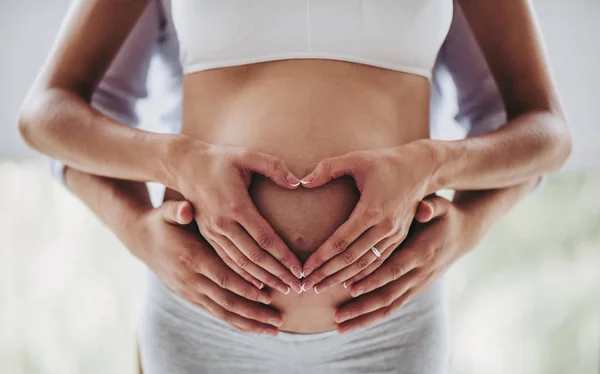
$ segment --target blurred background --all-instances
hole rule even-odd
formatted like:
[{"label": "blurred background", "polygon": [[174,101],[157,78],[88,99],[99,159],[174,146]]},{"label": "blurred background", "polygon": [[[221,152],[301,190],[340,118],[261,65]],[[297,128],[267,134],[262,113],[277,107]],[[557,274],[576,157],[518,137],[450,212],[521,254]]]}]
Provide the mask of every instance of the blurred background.
[{"label": "blurred background", "polygon": [[[574,150],[568,165],[496,225],[480,246],[456,264],[449,273],[453,321],[452,374],[564,374],[600,373],[600,110],[597,102],[600,98],[600,0],[539,0],[535,2],[555,77],[572,127]],[[0,83],[0,289],[0,373],[20,374],[39,373],[133,373],[135,366],[135,328],[143,291],[144,268],[82,204],[52,178],[42,157],[26,148],[18,136],[16,120],[20,103],[46,56],[69,0],[0,0]],[[151,124],[164,103],[151,98],[139,104],[142,117]],[[150,93],[160,79],[158,66],[154,66]],[[453,108],[448,107],[449,124]],[[456,133],[449,127],[448,138]]]}]

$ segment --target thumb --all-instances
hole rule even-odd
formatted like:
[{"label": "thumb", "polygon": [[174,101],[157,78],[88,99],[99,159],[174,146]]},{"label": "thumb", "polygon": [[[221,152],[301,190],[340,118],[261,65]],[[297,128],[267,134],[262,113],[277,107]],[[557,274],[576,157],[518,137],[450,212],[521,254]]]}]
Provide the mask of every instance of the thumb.
[{"label": "thumb", "polygon": [[300,181],[290,170],[282,159],[260,152],[252,151],[248,151],[243,154],[239,161],[242,167],[252,171],[263,175],[282,187],[290,189],[294,189],[300,185]]},{"label": "thumb", "polygon": [[428,196],[419,203],[415,216],[415,220],[421,223],[426,223],[436,218],[444,216],[447,212],[449,207],[452,202],[442,197],[433,194],[433,195]]},{"label": "thumb", "polygon": [[356,152],[352,152],[345,155],[335,157],[323,160],[318,163],[314,170],[299,181],[307,188],[313,188],[321,186],[336,178],[346,175],[354,176],[361,167],[362,164]]},{"label": "thumb", "polygon": [[157,208],[159,211],[162,218],[167,222],[172,224],[181,225],[187,225],[191,223],[194,218],[193,208],[190,202],[186,201],[179,201],[172,200],[168,201],[164,201],[162,205]]}]

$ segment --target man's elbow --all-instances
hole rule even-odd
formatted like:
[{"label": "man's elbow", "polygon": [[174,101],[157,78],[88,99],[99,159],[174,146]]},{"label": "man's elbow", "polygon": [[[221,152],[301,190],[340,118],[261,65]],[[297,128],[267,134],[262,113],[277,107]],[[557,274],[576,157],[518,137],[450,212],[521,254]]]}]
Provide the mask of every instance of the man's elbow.
[{"label": "man's elbow", "polygon": [[564,165],[571,155],[572,149],[572,139],[567,122],[563,116],[552,113],[547,113],[550,117],[548,123],[544,144],[544,149],[545,147],[552,160],[552,171],[557,171]]},{"label": "man's elbow", "polygon": [[21,137],[27,145],[39,151],[43,152],[44,150],[39,148],[44,140],[52,137],[61,131],[61,126],[57,126],[60,121],[57,121],[57,113],[60,113],[62,107],[64,107],[64,99],[60,93],[50,89],[43,89],[39,90],[33,90],[28,94],[21,107],[18,118],[18,129]]},{"label": "man's elbow", "polygon": [[34,104],[37,94],[33,93],[30,93],[25,100],[20,109],[18,117],[18,129],[21,137],[28,146],[35,148],[35,136],[37,129],[36,122],[36,117],[38,117],[37,110]]}]

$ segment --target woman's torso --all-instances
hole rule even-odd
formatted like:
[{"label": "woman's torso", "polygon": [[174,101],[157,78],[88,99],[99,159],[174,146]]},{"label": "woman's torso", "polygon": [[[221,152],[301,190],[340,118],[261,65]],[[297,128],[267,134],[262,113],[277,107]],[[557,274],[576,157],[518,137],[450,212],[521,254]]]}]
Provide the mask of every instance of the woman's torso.
[{"label": "woman's torso", "polygon": [[[301,177],[313,169],[320,160],[356,150],[392,147],[429,136],[429,82],[426,77],[362,64],[330,59],[285,59],[191,72],[184,77],[182,133],[209,143],[221,143],[245,146],[282,158],[295,174]],[[250,187],[251,196],[258,209],[299,258],[303,261],[348,218],[360,196],[352,179],[343,177],[317,189],[286,190],[256,174]],[[339,285],[318,295],[311,291],[301,294],[272,292],[272,306],[281,311],[284,319],[283,331],[311,333],[335,329],[333,316],[337,307],[351,298],[347,290]]]},{"label": "woman's torso", "polygon": [[[182,133],[209,143],[219,143],[246,146],[282,158],[296,175],[303,176],[313,169],[320,160],[356,150],[392,147],[429,136],[428,115],[428,81],[424,78],[363,65],[337,61],[313,60],[286,60],[206,71],[187,76],[184,82],[184,92]],[[262,176],[256,174],[250,187],[251,196],[258,209],[299,258],[303,261],[348,218],[359,197],[354,181],[346,176],[317,189],[285,190]],[[283,330],[306,333],[324,331],[334,328],[333,315],[337,306],[350,299],[349,292],[340,285],[318,295],[312,291],[300,294],[272,292],[273,306],[282,312],[284,320]]]}]

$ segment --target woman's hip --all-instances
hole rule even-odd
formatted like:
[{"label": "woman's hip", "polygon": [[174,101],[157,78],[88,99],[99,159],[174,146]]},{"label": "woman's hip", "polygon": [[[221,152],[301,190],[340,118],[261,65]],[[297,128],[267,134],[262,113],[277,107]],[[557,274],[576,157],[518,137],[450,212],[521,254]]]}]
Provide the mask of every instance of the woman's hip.
[{"label": "woman's hip", "polygon": [[313,334],[280,333],[276,338],[244,333],[233,328],[168,290],[154,275],[150,274],[146,299],[141,316],[139,332],[139,346],[144,374],[167,373],[171,374],[206,373],[329,373],[444,373],[448,363],[449,349],[449,324],[443,280],[436,282],[428,289],[401,309],[371,326],[340,335],[335,331]]}]

